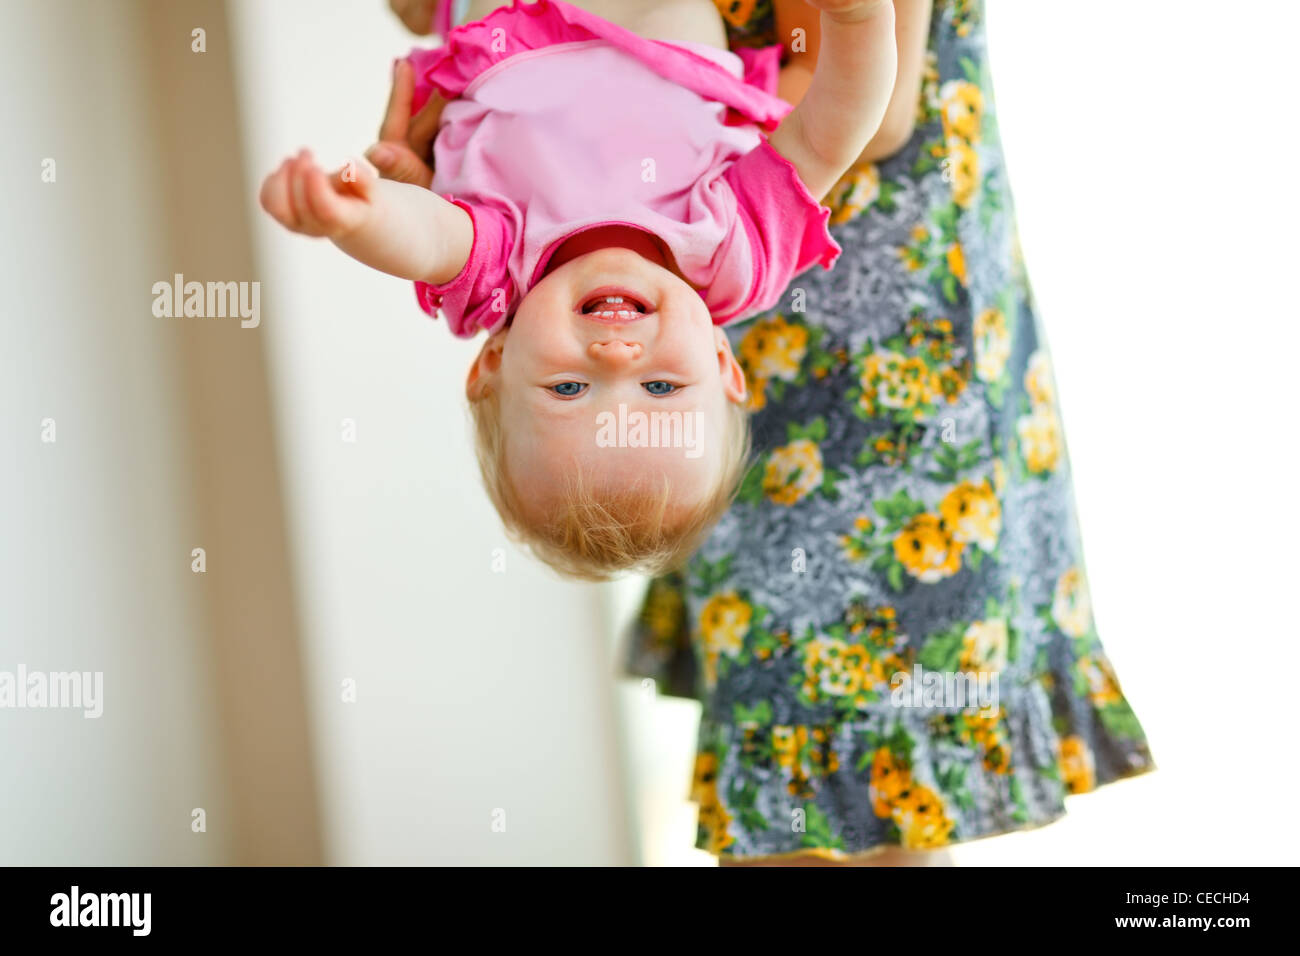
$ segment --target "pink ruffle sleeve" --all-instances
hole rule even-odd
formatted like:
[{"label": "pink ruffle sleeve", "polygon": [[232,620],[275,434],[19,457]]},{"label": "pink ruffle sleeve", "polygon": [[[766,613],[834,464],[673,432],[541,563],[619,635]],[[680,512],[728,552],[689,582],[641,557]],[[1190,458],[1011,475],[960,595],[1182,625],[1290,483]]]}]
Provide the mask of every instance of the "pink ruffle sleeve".
[{"label": "pink ruffle sleeve", "polygon": [[506,266],[514,235],[508,219],[490,207],[469,204],[450,195],[443,197],[464,209],[470,216],[473,228],[473,240],[469,258],[459,274],[447,282],[439,285],[416,281],[415,286],[417,300],[424,311],[436,318],[441,309],[451,332],[458,337],[471,338],[481,330],[491,334],[504,325],[516,301],[516,289]]},{"label": "pink ruffle sleeve", "polygon": [[795,167],[764,139],[760,146],[733,163],[723,175],[736,197],[738,222],[746,231],[753,262],[753,281],[747,299],[726,314],[713,316],[716,324],[735,321],[776,306],[793,278],[815,264],[830,270],[842,250],[830,234],[828,227],[830,211],[815,199],[799,177]]}]

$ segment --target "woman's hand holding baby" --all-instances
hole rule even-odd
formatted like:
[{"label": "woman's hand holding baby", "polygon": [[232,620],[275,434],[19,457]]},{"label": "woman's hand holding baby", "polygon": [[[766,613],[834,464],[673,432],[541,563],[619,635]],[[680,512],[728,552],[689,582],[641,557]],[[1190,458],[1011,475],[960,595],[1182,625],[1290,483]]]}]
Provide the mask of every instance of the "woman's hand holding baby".
[{"label": "woman's hand holding baby", "polygon": [[415,83],[414,71],[410,62],[404,59],[398,61],[394,68],[392,88],[377,142],[365,153],[383,178],[428,187],[434,178],[431,163],[432,150],[445,100],[435,92],[415,115],[411,115]]}]

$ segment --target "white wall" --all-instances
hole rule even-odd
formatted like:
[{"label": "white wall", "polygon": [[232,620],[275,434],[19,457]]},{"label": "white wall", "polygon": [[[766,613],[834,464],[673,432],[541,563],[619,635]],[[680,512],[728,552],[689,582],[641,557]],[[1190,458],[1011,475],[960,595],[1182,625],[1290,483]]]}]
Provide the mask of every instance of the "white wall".
[{"label": "white wall", "polygon": [[[461,386],[473,349],[419,312],[410,286],[354,264],[326,242],[289,235],[259,211],[257,236],[263,280],[263,325],[269,340],[304,635],[329,863],[618,863],[630,861],[602,599],[596,587],[561,582],[506,544],[473,465]],[[326,163],[339,163],[370,145],[386,102],[390,62],[415,44],[380,4],[323,4],[306,0],[236,1],[231,6],[250,177],[256,183],[286,155],[306,144]],[[506,573],[491,570],[495,548],[507,548]],[[341,702],[341,683],[356,681],[357,703]],[[341,440],[341,420],[356,421],[356,442]],[[495,810],[505,810],[506,832],[491,832]]]},{"label": "white wall", "polygon": [[[158,280],[165,224],[156,190],[158,158],[145,147],[154,138],[141,23],[135,5],[46,2],[7,5],[0,37],[0,155],[6,183],[0,253],[0,502],[0,671],[103,671],[103,716],[86,720],[79,711],[0,709],[0,865],[190,864],[228,862],[230,829],[223,824],[228,803],[208,671],[200,579],[189,570],[194,523],[172,329],[151,314],[151,284]],[[210,816],[208,833],[192,834],[190,811],[199,806]],[[41,182],[42,160],[55,159],[55,182]],[[56,441],[42,443],[42,420],[54,418]]]}]

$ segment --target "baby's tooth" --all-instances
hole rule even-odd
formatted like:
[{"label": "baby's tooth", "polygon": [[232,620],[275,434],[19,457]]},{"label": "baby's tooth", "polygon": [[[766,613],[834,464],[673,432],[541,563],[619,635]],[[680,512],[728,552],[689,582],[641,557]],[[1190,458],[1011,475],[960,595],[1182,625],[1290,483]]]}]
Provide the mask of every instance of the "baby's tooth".
[{"label": "baby's tooth", "polygon": [[624,301],[622,296],[607,296],[606,301],[610,303],[621,303]]}]

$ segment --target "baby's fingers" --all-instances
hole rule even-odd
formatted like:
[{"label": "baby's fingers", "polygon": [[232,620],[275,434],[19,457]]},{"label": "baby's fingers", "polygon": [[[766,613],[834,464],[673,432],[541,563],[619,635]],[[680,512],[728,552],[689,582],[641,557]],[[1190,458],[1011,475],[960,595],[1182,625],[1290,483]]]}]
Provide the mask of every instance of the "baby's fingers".
[{"label": "baby's fingers", "polygon": [[306,182],[313,165],[310,153],[304,149],[291,161],[290,182],[290,202],[293,212],[299,223],[300,231],[310,235],[320,235],[319,225],[307,202],[306,193]]},{"label": "baby's fingers", "polygon": [[337,193],[323,171],[313,165],[304,178],[304,199],[307,211],[315,226],[319,228],[322,235],[331,235],[349,225],[349,209],[346,200]]},{"label": "baby's fingers", "polygon": [[335,191],[344,196],[352,195],[367,200],[374,192],[374,185],[378,178],[378,172],[369,161],[355,158],[351,158],[330,177],[330,181]]},{"label": "baby's fingers", "polygon": [[297,229],[297,220],[294,214],[290,200],[289,177],[290,160],[285,160],[278,169],[264,180],[258,199],[263,209],[281,224],[290,229]]}]

